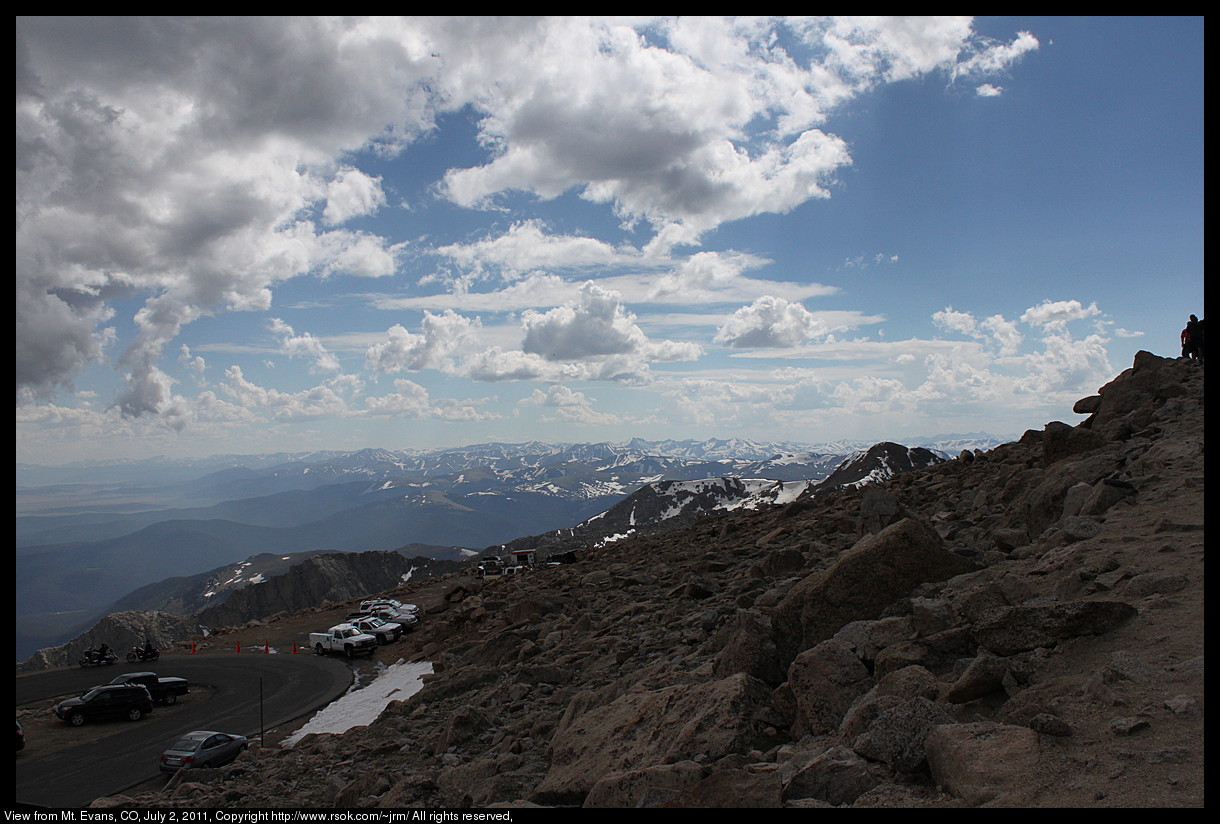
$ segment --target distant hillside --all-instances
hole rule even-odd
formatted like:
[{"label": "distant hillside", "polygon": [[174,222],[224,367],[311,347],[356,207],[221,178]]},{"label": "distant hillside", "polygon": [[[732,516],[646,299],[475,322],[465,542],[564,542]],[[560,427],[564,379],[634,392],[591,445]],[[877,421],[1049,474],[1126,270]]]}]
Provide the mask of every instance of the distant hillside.
[{"label": "distant hillside", "polygon": [[308,558],[324,552],[320,551],[282,555],[263,553],[251,556],[242,561],[192,576],[171,577],[140,588],[119,599],[109,609],[113,612],[136,611],[155,611],[181,615],[191,615],[212,606],[222,603],[239,590],[283,574]]}]

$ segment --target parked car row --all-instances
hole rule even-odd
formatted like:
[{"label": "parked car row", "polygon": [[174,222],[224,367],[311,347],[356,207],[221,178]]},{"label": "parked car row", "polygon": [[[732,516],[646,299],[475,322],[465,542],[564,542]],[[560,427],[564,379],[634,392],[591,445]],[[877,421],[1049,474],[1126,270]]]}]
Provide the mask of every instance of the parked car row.
[{"label": "parked car row", "polygon": [[93,687],[79,696],[63,700],[53,706],[54,715],[74,726],[80,726],[90,720],[112,717],[125,717],[135,722],[153,711],[154,702],[169,705],[175,703],[178,697],[190,693],[187,679],[175,677],[162,678],[151,672],[135,672],[119,675],[108,684]]},{"label": "parked car row", "polygon": [[369,599],[361,602],[356,613],[350,614],[348,619],[365,616],[378,617],[385,621],[397,623],[402,626],[404,632],[419,624],[419,607],[413,604],[406,604],[391,598]]},{"label": "parked car row", "polygon": [[375,616],[362,616],[364,617],[349,618],[349,623],[362,632],[374,636],[379,645],[385,645],[398,640],[404,632],[404,628],[401,623],[387,621]]},{"label": "parked car row", "polygon": [[349,614],[344,622],[333,626],[324,632],[309,633],[309,645],[317,654],[338,653],[351,657],[359,655],[372,655],[377,646],[392,643],[419,623],[419,611],[416,605],[403,603],[389,597],[363,600],[356,611]]},{"label": "parked car row", "polygon": [[147,688],[154,702],[169,705],[176,703],[178,697],[189,693],[189,685],[187,679],[176,677],[158,677],[154,672],[136,672],[120,675],[111,681],[110,685],[142,685]]},{"label": "parked car row", "polygon": [[[188,680],[176,677],[159,677],[153,672],[133,672],[118,676],[111,683],[93,687],[79,696],[60,701],[53,706],[53,715],[76,727],[91,721],[113,718],[125,718],[132,721],[138,721],[153,711],[155,702],[171,706],[181,696],[189,693]],[[222,766],[232,761],[250,745],[248,739],[241,735],[210,730],[196,730],[181,736],[161,754],[159,767],[162,772],[171,773],[184,769]],[[17,722],[17,750],[25,746],[24,730]]]}]

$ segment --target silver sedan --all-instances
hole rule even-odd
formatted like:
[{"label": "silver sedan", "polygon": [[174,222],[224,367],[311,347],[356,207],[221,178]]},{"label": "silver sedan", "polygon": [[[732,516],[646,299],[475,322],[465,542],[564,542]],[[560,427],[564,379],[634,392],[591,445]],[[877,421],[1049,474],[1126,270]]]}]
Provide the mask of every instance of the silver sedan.
[{"label": "silver sedan", "polygon": [[222,766],[232,761],[248,747],[248,740],[244,736],[213,731],[194,731],[186,734],[160,755],[160,771],[172,773],[182,769]]}]

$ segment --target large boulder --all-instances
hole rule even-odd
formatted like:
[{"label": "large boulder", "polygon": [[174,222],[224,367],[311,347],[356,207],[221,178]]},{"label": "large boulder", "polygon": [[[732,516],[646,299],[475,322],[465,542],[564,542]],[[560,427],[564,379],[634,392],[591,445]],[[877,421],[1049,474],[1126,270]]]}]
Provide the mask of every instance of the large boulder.
[{"label": "large boulder", "polygon": [[989,694],[1003,689],[1005,676],[1009,673],[1007,659],[983,652],[973,659],[946,692],[946,698],[950,703],[962,704],[981,698]]},{"label": "large boulder", "polygon": [[746,673],[775,686],[783,681],[784,674],[778,662],[771,624],[767,617],[750,611],[742,611],[737,614],[732,625],[726,630],[727,638],[724,646],[713,660],[713,672],[716,677],[721,678],[740,672]]},{"label": "large boulder", "polygon": [[943,724],[952,724],[952,719],[943,707],[926,698],[916,697],[881,709],[863,734],[856,737],[852,743],[852,749],[864,757],[885,763],[900,773],[914,773],[922,769],[926,760],[925,741],[930,729]]},{"label": "large boulder", "polygon": [[706,777],[707,769],[692,760],[675,763],[622,772],[615,772],[598,778],[585,799],[584,806],[592,808],[636,808],[648,803],[649,799],[668,800],[681,791],[699,784]]},{"label": "large boulder", "polygon": [[1136,608],[1122,601],[1099,600],[1095,601],[1077,601],[1046,606],[1017,606],[1001,607],[985,612],[971,628],[972,634],[981,646],[996,655],[1005,656],[1041,647],[1050,647],[1062,640],[1078,636],[1100,634],[1108,631],[1138,613]]},{"label": "large boulder", "polygon": [[813,757],[781,768],[780,777],[783,783],[783,796],[785,800],[810,798],[837,806],[854,802],[859,796],[877,786],[879,779],[870,768],[867,761],[845,746],[839,745]]},{"label": "large boulder", "polygon": [[1003,803],[1037,772],[1040,750],[1038,733],[1029,728],[986,722],[977,722],[966,724],[950,724],[933,727],[925,737],[924,749],[931,774],[936,783],[952,794],[975,806],[990,802]]},{"label": "large boulder", "polygon": [[1112,453],[1104,452],[1079,457],[1072,460],[1059,460],[1054,471],[1047,474],[1039,483],[1023,492],[1018,500],[1010,507],[1016,519],[1012,526],[1025,529],[1031,538],[1040,535],[1045,529],[1058,523],[1063,517],[1069,490],[1081,483],[1092,485],[1113,474],[1122,465]]},{"label": "large boulder", "polygon": [[907,518],[859,541],[826,571],[809,576],[791,589],[775,608],[772,617],[781,664],[785,666],[801,652],[829,638],[851,621],[878,619],[884,609],[922,583],[944,580],[977,569],[974,563],[947,550],[937,532],[923,519]]},{"label": "large boulder", "polygon": [[818,735],[836,730],[853,703],[873,686],[872,678],[867,668],[846,643],[833,639],[829,639],[797,656],[788,669],[788,683],[798,709],[797,725],[804,731]]},{"label": "large boulder", "polygon": [[1169,399],[1187,394],[1183,384],[1186,370],[1190,367],[1190,362],[1160,357],[1146,351],[1140,351],[1135,354],[1132,367],[1119,374],[1114,380],[1099,389],[1100,400],[1096,405],[1096,410],[1085,424],[1109,437],[1122,438],[1150,423],[1157,407]]},{"label": "large boulder", "polygon": [[885,489],[876,487],[866,487],[861,498],[859,519],[862,533],[869,534],[880,532],[884,528],[900,520],[905,514],[903,508],[895,495]]},{"label": "large boulder", "polygon": [[599,777],[616,772],[625,772],[687,760],[714,761],[731,753],[748,750],[779,720],[771,704],[771,689],[761,681],[742,672],[714,682],[692,686],[678,685],[651,691],[629,693],[577,717],[555,734],[551,744],[551,769],[531,798],[538,803],[563,804],[582,803]]},{"label": "large boulder", "polygon": [[1098,449],[1105,446],[1108,442],[1104,436],[1090,429],[1079,427],[1073,427],[1061,422],[1056,421],[1046,424],[1042,441],[1044,461],[1048,466],[1064,458]]}]

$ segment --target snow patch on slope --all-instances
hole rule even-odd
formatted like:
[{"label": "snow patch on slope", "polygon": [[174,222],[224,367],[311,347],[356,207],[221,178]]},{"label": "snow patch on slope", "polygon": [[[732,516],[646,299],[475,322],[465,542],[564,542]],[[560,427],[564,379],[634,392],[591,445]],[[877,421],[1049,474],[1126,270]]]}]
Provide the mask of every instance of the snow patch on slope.
[{"label": "snow patch on slope", "polygon": [[317,733],[341,734],[356,726],[366,726],[374,721],[391,701],[407,699],[423,687],[422,676],[433,673],[431,662],[408,663],[400,662],[389,667],[370,684],[362,688],[351,691],[321,710],[301,728],[282,741],[281,747],[289,748],[306,735]]}]

